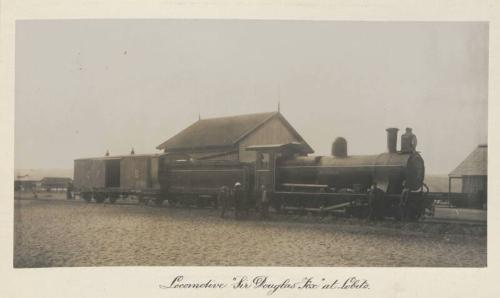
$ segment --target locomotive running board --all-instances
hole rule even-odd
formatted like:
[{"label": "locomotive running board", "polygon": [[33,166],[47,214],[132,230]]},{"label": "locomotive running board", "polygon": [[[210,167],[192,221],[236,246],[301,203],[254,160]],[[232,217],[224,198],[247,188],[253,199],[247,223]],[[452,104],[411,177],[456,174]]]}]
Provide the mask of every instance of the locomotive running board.
[{"label": "locomotive running board", "polygon": [[322,208],[319,209],[322,211],[327,211],[340,208],[345,207],[351,206],[351,202],[345,202],[347,203],[343,203],[335,205]]},{"label": "locomotive running board", "polygon": [[321,212],[328,211],[332,211],[343,207],[347,207],[351,205],[351,202],[346,202],[348,203],[343,203],[327,207],[321,208],[305,208],[288,206],[284,206],[283,209],[288,210],[307,211]]}]

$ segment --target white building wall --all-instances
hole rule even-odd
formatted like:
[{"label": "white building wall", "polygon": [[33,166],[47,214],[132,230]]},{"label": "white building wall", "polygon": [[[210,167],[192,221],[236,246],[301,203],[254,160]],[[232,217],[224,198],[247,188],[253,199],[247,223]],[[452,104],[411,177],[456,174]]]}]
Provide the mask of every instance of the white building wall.
[{"label": "white building wall", "polygon": [[252,145],[260,145],[279,144],[283,144],[293,142],[298,142],[298,141],[289,129],[277,118],[273,118],[265,124],[252,133],[239,143],[239,157],[240,161],[247,162],[254,162],[256,158],[255,151],[246,151],[245,148]]}]

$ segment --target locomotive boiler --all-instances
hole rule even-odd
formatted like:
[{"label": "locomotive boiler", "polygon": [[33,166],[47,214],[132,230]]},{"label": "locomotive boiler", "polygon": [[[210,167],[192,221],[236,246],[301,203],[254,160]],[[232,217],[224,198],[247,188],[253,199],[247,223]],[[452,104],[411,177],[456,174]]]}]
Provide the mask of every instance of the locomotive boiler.
[{"label": "locomotive boiler", "polygon": [[425,170],[424,162],[419,153],[412,148],[396,151],[396,147],[397,129],[388,129],[388,152],[375,155],[360,155],[348,156],[347,151],[347,141],[343,138],[337,138],[332,145],[332,156],[319,156],[313,157],[301,156],[289,159],[283,159],[278,164],[278,171],[279,183],[283,184],[304,183],[327,185],[330,190],[337,191],[342,189],[347,190],[365,191],[374,184],[387,193],[400,193],[406,187],[413,191],[419,190],[423,185]]}]

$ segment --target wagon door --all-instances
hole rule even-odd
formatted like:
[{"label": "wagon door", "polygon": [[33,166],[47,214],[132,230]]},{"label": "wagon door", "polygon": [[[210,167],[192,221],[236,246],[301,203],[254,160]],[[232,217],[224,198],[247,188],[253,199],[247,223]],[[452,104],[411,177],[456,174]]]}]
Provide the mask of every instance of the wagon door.
[{"label": "wagon door", "polygon": [[109,188],[120,187],[120,159],[107,159],[109,160],[105,160],[105,187]]}]

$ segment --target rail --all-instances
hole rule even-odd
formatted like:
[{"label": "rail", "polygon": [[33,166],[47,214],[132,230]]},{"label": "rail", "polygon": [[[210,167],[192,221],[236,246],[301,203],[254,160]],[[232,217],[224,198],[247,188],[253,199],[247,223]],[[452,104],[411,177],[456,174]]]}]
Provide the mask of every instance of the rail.
[{"label": "rail", "polygon": [[432,199],[435,205],[444,206],[451,208],[456,207],[474,207],[483,208],[478,204],[477,199],[469,197],[467,193],[459,193],[437,192],[430,192],[427,194],[427,198]]}]

